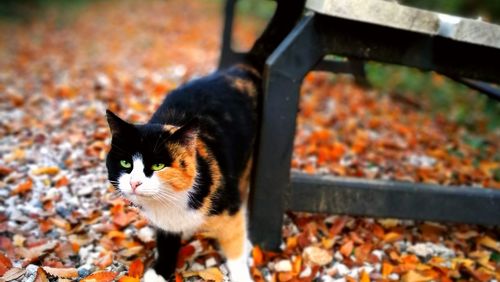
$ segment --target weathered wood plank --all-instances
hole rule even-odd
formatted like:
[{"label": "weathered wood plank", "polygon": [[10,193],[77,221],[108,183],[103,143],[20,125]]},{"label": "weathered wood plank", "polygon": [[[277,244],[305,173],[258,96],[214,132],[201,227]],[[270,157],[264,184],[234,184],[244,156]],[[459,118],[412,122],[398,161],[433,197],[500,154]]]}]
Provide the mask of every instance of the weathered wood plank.
[{"label": "weathered wood plank", "polygon": [[311,10],[320,14],[389,27],[427,34],[431,36],[439,36],[459,41],[496,48],[500,48],[500,26],[478,20],[468,19],[434,12],[401,5],[395,2],[379,0],[307,0],[306,7]]}]

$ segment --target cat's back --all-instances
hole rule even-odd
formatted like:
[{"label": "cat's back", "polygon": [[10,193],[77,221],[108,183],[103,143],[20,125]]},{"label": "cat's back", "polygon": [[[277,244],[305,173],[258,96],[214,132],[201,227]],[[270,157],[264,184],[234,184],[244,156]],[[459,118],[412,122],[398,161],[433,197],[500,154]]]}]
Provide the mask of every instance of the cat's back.
[{"label": "cat's back", "polygon": [[242,122],[240,118],[255,119],[258,98],[261,91],[261,76],[255,69],[248,65],[244,64],[240,64],[225,70],[215,72],[207,76],[190,81],[169,93],[160,107],[150,120],[153,123],[172,124],[181,125],[194,117],[201,118],[209,118],[226,123],[231,123],[231,121]]}]

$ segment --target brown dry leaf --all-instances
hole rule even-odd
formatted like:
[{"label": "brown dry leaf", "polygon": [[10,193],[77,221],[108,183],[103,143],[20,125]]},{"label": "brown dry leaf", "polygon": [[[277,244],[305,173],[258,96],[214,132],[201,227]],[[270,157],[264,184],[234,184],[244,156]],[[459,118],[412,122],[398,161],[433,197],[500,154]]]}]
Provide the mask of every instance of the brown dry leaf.
[{"label": "brown dry leaf", "polygon": [[39,267],[37,270],[37,272],[36,277],[34,282],[49,282],[49,278],[48,280],[47,275],[43,269]]},{"label": "brown dry leaf", "polygon": [[383,241],[387,243],[392,243],[401,239],[402,239],[402,234],[401,234],[397,232],[390,232],[384,235]]},{"label": "brown dry leaf", "polygon": [[495,250],[496,252],[500,252],[500,247],[497,241],[488,236],[482,236],[478,241],[479,244],[485,247]]},{"label": "brown dry leaf", "polygon": [[29,262],[39,258],[41,256],[48,252],[54,250],[58,245],[59,244],[55,241],[50,241],[46,243],[29,249],[23,248],[19,249],[20,255],[25,258],[26,261]]},{"label": "brown dry leaf", "polygon": [[307,261],[312,263],[313,264],[321,266],[325,265],[331,262],[333,259],[332,253],[328,251],[314,246],[309,246],[304,249],[303,254],[303,258]]},{"label": "brown dry leaf", "polygon": [[130,276],[138,278],[142,277],[142,276],[144,272],[144,265],[141,259],[136,259],[130,264],[128,274]]},{"label": "brown dry leaf", "polygon": [[137,214],[134,212],[126,212],[128,213],[123,212],[119,212],[113,216],[113,223],[121,227],[125,227],[128,225],[137,218]]},{"label": "brown dry leaf", "polygon": [[144,248],[143,246],[139,245],[134,247],[129,247],[124,249],[120,251],[120,255],[124,257],[132,257],[141,253]]},{"label": "brown dry leaf", "polygon": [[434,280],[432,279],[434,278],[425,276],[416,271],[412,270],[402,276],[402,281],[405,282],[424,282]]},{"label": "brown dry leaf", "polygon": [[217,282],[222,282],[224,277],[222,273],[218,268],[214,267],[206,269],[199,271],[195,271],[185,272],[182,274],[184,278],[190,278],[188,277],[198,276],[205,280],[206,281],[211,280]]},{"label": "brown dry leaf", "polygon": [[0,178],[3,177],[7,176],[8,175],[14,171],[10,168],[6,166],[0,165]]},{"label": "brown dry leaf", "polygon": [[54,276],[60,278],[77,278],[78,276],[78,270],[75,268],[56,268],[45,266],[43,268],[49,275]]},{"label": "brown dry leaf", "polygon": [[38,168],[32,171],[33,174],[36,175],[40,175],[44,174],[53,175],[57,174],[59,172],[59,168],[55,166],[50,166],[48,167],[44,167]]},{"label": "brown dry leaf", "polygon": [[112,264],[113,260],[113,254],[111,253],[107,253],[105,254],[99,258],[95,264],[101,269],[103,269],[107,267]]},{"label": "brown dry leaf", "polygon": [[79,281],[82,282],[110,282],[114,280],[118,273],[106,271],[99,271],[101,272],[97,272],[93,273]]},{"label": "brown dry leaf", "polygon": [[224,277],[224,276],[220,270],[218,269],[220,268],[213,267],[200,271],[199,271],[198,275],[203,279],[206,281],[211,280],[215,281],[216,282],[222,282]]},{"label": "brown dry leaf", "polygon": [[15,267],[8,270],[2,277],[2,279],[3,279],[7,282],[17,279],[23,275],[25,274],[26,270],[24,269],[19,268]]}]

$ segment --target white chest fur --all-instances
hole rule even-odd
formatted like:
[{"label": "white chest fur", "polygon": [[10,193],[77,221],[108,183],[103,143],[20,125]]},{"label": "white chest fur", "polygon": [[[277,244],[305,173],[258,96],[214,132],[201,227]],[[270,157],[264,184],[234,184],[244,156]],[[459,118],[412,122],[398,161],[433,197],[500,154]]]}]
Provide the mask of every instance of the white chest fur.
[{"label": "white chest fur", "polygon": [[194,233],[202,224],[204,218],[201,212],[194,210],[190,210],[187,204],[187,198],[186,201],[179,205],[180,206],[169,204],[156,202],[154,201],[148,201],[148,203],[144,203],[143,207],[145,216],[156,226],[166,231],[188,234]]}]

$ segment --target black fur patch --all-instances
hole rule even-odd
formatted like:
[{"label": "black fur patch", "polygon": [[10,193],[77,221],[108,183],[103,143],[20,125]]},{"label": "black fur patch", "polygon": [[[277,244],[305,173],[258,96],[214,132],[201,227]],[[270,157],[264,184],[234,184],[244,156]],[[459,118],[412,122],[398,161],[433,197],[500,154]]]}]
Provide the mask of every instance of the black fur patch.
[{"label": "black fur patch", "polygon": [[199,209],[202,205],[204,199],[208,196],[210,192],[210,188],[213,183],[213,179],[210,170],[209,164],[205,159],[198,155],[197,158],[197,172],[198,174],[195,181],[197,185],[195,186],[194,191],[190,195],[188,204],[190,208],[195,209]]},{"label": "black fur patch", "polygon": [[156,272],[158,274],[165,278],[168,282],[175,272],[177,259],[177,255],[180,249],[181,245],[181,235],[179,234],[166,232],[158,229],[156,233],[157,235],[157,243],[156,247],[158,252],[158,257],[155,263],[153,268]]}]

